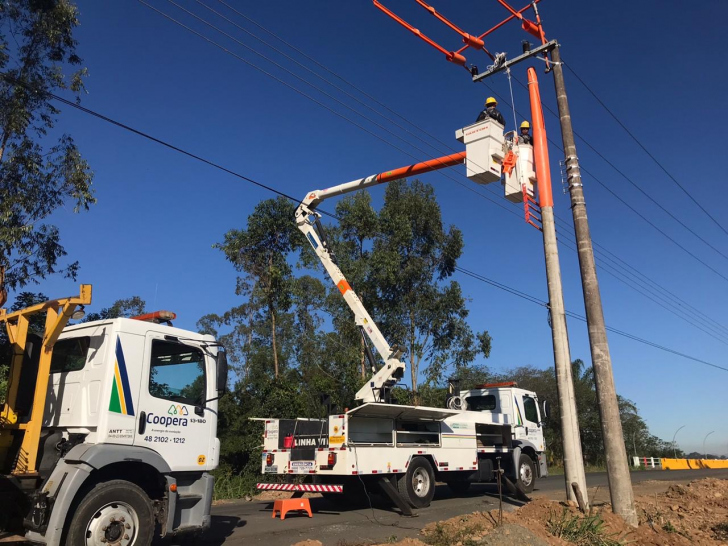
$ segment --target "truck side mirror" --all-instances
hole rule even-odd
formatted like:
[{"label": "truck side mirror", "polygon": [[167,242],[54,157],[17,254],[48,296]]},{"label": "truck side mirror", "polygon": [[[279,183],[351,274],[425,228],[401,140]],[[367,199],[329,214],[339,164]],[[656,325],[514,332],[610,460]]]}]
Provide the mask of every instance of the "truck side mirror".
[{"label": "truck side mirror", "polygon": [[227,392],[228,366],[226,353],[221,347],[218,351],[216,359],[217,387],[218,395],[220,396]]},{"label": "truck side mirror", "polygon": [[543,412],[543,420],[547,422],[550,418],[551,412],[551,407],[548,401],[544,400],[542,404]]}]

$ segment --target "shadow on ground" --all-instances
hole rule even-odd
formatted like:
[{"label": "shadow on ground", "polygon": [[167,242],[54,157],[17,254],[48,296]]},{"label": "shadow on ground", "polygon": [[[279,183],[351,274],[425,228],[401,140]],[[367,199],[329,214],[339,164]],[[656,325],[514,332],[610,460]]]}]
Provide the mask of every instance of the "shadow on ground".
[{"label": "shadow on ground", "polygon": [[212,546],[220,546],[224,544],[227,538],[231,536],[236,528],[240,528],[246,526],[246,521],[235,516],[223,515],[213,515],[211,519],[211,524],[210,529],[201,534],[196,533],[188,534],[183,534],[177,537],[162,539],[154,542],[156,546],[193,546],[197,545]]}]

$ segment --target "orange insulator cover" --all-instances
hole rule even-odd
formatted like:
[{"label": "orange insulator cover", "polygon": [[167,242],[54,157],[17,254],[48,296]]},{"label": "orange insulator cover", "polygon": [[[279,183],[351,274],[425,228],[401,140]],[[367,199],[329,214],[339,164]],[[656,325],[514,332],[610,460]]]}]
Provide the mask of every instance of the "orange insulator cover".
[{"label": "orange insulator cover", "polygon": [[528,85],[532,119],[534,157],[534,161],[536,169],[539,204],[541,208],[548,207],[553,207],[553,202],[547,138],[540,95],[535,68],[528,68]]},{"label": "orange insulator cover", "polygon": [[523,30],[534,36],[540,40],[542,39],[541,32],[539,26],[535,23],[524,18],[522,21],[522,26]]},{"label": "orange insulator cover", "polygon": [[512,171],[516,164],[517,159],[517,155],[512,151],[514,150],[509,150],[502,162],[502,169],[505,173],[510,175],[511,171]]}]

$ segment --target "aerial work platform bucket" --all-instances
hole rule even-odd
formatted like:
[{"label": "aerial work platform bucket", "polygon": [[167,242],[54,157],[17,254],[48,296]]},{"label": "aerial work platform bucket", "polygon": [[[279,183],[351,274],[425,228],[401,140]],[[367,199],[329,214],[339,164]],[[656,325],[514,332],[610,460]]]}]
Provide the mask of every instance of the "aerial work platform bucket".
[{"label": "aerial work platform bucket", "polygon": [[534,168],[534,154],[533,147],[528,144],[519,144],[513,147],[513,151],[516,156],[516,160],[512,170],[504,172],[504,192],[507,199],[515,203],[519,203],[523,201],[523,186],[525,186],[527,192],[530,197],[534,197],[534,186],[537,182],[536,174]]},{"label": "aerial work platform bucket", "polygon": [[469,179],[481,184],[488,184],[501,180],[502,162],[505,155],[504,148],[504,127],[493,119],[487,119],[456,131],[456,138],[466,146],[466,174]]}]

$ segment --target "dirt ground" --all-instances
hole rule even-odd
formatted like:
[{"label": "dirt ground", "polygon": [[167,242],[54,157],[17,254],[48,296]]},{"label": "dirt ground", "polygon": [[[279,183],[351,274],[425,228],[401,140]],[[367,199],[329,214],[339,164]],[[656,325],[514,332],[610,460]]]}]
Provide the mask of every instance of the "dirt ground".
[{"label": "dirt ground", "polygon": [[[608,492],[590,492],[590,498],[594,499],[591,516],[585,518],[576,507],[544,498],[535,498],[529,503],[515,511],[503,513],[503,526],[498,525],[498,511],[476,512],[427,525],[423,530],[419,539],[408,539],[394,543],[400,546],[485,546],[497,544],[501,546],[566,546],[576,544],[583,546],[615,546],[621,544],[652,546],[710,546],[728,543],[728,481],[709,478],[682,485],[668,482],[646,482],[635,486],[635,498],[640,524],[637,530],[625,525],[622,519],[612,513],[608,502]],[[576,528],[582,529],[570,541],[563,537]],[[315,546],[316,541],[308,541],[295,546]]]}]

